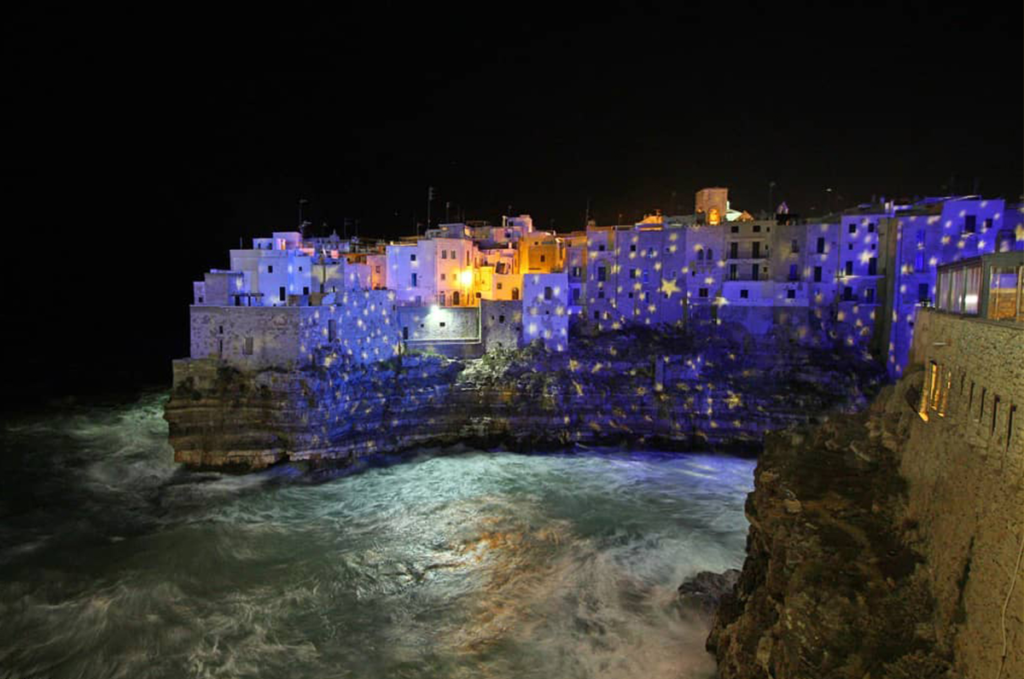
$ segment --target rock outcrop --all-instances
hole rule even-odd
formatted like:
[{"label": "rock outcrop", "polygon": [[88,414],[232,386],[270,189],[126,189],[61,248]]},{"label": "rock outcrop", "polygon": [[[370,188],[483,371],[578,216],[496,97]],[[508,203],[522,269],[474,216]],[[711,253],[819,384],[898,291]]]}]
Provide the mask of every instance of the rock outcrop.
[{"label": "rock outcrop", "polygon": [[764,432],[810,421],[833,408],[853,410],[866,404],[865,392],[874,389],[882,376],[864,358],[786,344],[695,340],[677,336],[623,333],[575,341],[571,354],[552,354],[537,346],[489,354],[479,360],[452,360],[435,356],[407,356],[368,366],[345,365],[337,355],[318,355],[315,368],[289,371],[265,370],[245,374],[208,359],[176,361],[173,388],[165,412],[177,461],[199,468],[258,469],[285,460],[334,465],[368,454],[396,452],[409,447],[463,442],[486,447],[501,445],[514,449],[533,449],[580,444],[623,443],[687,449],[759,449]]},{"label": "rock outcrop", "polygon": [[[990,567],[985,574],[971,574],[969,554],[965,571],[959,551],[989,529],[1003,524],[1003,515],[984,516],[961,505],[983,500],[960,490],[935,498],[941,487],[923,484],[920,473],[907,474],[907,459],[937,456],[941,448],[934,437],[945,435],[956,448],[958,439],[943,424],[926,423],[916,415],[920,398],[921,372],[883,390],[867,412],[834,416],[822,425],[769,434],[755,472],[755,489],[745,505],[750,524],[746,560],[735,590],[722,598],[707,646],[716,655],[722,679],[921,678],[964,676],[1018,676],[1020,649],[1010,648],[1006,661],[998,657],[999,604],[1010,591],[1011,570]],[[985,577],[989,607],[963,607],[967,577]],[[921,505],[937,504],[949,508],[948,524],[960,524],[961,530],[936,531],[939,522],[929,516],[921,523]],[[1020,640],[1020,594],[1009,620],[1011,642]],[[1019,515],[1019,483],[994,481],[986,491],[993,495],[1017,487]],[[961,576],[956,586],[945,587],[944,574],[955,572]],[[987,636],[991,640],[986,653],[979,637]],[[982,656],[989,665],[982,673],[977,666]],[[948,469],[933,474],[958,473]]]}]

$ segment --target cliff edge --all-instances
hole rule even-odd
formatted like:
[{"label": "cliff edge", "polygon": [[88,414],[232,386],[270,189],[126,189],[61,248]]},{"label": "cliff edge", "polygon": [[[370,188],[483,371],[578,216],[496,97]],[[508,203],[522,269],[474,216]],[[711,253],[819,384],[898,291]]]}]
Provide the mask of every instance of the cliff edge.
[{"label": "cliff edge", "polygon": [[[736,588],[721,601],[708,642],[723,679],[871,678],[1014,677],[1024,676],[1024,604],[1020,580],[1021,509],[1024,499],[1019,469],[971,444],[952,410],[928,421],[921,416],[923,372],[918,372],[883,390],[867,411],[853,415],[836,415],[820,426],[769,434],[755,473],[755,489],[745,505],[750,524],[746,559]],[[997,438],[989,448],[1006,449],[1010,442]]]}]

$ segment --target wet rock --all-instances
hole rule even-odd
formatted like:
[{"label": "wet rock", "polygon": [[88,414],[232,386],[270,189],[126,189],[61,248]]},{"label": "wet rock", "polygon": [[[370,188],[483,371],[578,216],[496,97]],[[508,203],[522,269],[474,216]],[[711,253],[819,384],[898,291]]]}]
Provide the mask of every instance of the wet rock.
[{"label": "wet rock", "polygon": [[693,610],[705,617],[711,617],[724,597],[731,595],[740,575],[740,571],[736,569],[729,569],[721,573],[703,571],[688,579],[678,588],[679,599],[684,609]]}]

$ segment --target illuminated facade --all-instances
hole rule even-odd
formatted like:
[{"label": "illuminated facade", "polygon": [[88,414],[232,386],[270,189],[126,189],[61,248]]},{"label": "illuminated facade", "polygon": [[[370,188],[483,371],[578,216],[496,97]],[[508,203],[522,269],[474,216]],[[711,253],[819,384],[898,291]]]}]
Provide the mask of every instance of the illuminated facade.
[{"label": "illuminated facade", "polygon": [[[776,333],[791,340],[820,345],[842,345],[886,359],[891,376],[900,376],[910,350],[916,309],[934,303],[937,266],[978,256],[1024,249],[1024,218],[1020,208],[1002,200],[967,197],[925,199],[912,205],[864,205],[812,222],[784,213],[760,221],[730,207],[726,188],[698,191],[694,215],[676,216],[649,215],[636,224],[604,226],[591,222],[585,230],[564,234],[535,231],[530,216],[504,217],[500,226],[479,222],[443,224],[418,237],[383,245],[332,236],[305,240],[299,232],[275,232],[270,238],[255,238],[251,249],[230,250],[230,270],[212,270],[194,285],[194,307],[324,307],[342,310],[323,313],[339,321],[361,292],[382,291],[388,300],[364,304],[345,326],[348,336],[318,325],[302,344],[305,356],[312,356],[318,336],[363,359],[363,346],[387,335],[387,350],[375,344],[365,359],[426,346],[466,356],[538,340],[554,352],[568,349],[570,319],[584,331],[617,331],[632,325],[674,327],[718,326],[729,332]],[[213,356],[216,337],[207,330],[201,351]],[[367,314],[383,314],[383,322],[367,323]],[[244,338],[227,344],[246,347]],[[976,303],[966,294],[962,304]]]}]

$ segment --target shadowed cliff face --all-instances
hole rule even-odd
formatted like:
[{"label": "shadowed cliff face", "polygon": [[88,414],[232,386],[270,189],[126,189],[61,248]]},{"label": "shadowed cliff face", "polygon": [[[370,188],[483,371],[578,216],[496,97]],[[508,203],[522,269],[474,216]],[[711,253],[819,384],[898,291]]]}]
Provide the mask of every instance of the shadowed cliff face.
[{"label": "shadowed cliff face", "polygon": [[905,520],[905,482],[899,474],[899,451],[915,414],[908,400],[909,381],[886,389],[866,413],[836,416],[817,428],[769,434],[755,473],[755,490],[747,499],[746,512],[751,524],[745,563],[735,591],[722,600],[707,646],[716,655],[722,679],[849,677],[935,678],[948,676],[950,651],[937,641],[932,621],[934,599],[922,570],[914,523]]},{"label": "shadowed cliff face", "polygon": [[336,356],[318,355],[315,369],[242,373],[205,360],[176,363],[174,388],[165,412],[177,461],[196,467],[256,469],[285,460],[337,464],[368,454],[394,452],[415,446],[467,442],[478,446],[529,449],[624,442],[665,448],[757,450],[766,431],[811,421],[832,408],[854,409],[866,403],[864,393],[878,383],[878,370],[860,357],[767,342],[732,343],[726,339],[621,333],[574,342],[572,353],[551,354],[539,347],[490,354],[479,360],[457,361],[438,357],[410,356],[365,367],[347,366]]}]

